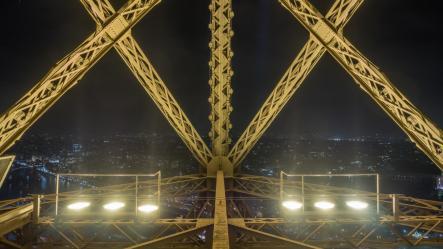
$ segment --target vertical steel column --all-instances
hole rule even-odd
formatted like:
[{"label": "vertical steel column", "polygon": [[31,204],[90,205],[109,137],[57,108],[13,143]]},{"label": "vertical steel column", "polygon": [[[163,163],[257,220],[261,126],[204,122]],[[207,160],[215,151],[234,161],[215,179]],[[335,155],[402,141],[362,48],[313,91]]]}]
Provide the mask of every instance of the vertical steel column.
[{"label": "vertical steel column", "polygon": [[41,195],[35,194],[37,195],[33,195],[33,207],[32,218],[33,224],[39,224],[40,211],[41,199]]},{"label": "vertical steel column", "polygon": [[231,128],[230,115],[232,108],[230,99],[232,94],[231,79],[233,72],[231,68],[231,59],[233,55],[231,48],[231,37],[233,36],[232,25],[233,12],[231,0],[212,0],[209,8],[211,12],[211,21],[209,26],[212,36],[209,45],[211,52],[211,56],[209,64],[210,68],[210,78],[209,82],[210,88],[210,96],[209,100],[211,107],[211,112],[209,118],[211,125],[211,130],[209,133],[212,145],[212,151],[215,156],[226,156],[229,151],[229,145],[231,141],[229,134]]},{"label": "vertical steel column", "polygon": [[59,184],[60,176],[58,173],[56,176],[56,194],[55,209],[55,216],[59,215],[58,214],[59,198]]},{"label": "vertical steel column", "polygon": [[139,183],[138,176],[135,176],[135,215],[137,219],[138,217],[138,203],[139,205],[138,198],[138,193]]},{"label": "vertical steel column", "polygon": [[229,249],[229,243],[228,224],[226,202],[226,195],[225,188],[224,175],[223,171],[218,171],[216,179],[216,189],[215,208],[214,221],[213,240],[212,249]]},{"label": "vertical steel column", "polygon": [[399,200],[398,195],[394,194],[391,195],[392,199],[392,212],[395,223],[399,221],[400,212],[399,205]]},{"label": "vertical steel column", "polygon": [[376,205],[376,210],[378,216],[380,213],[380,175],[378,174],[376,174],[376,192],[377,196]]}]

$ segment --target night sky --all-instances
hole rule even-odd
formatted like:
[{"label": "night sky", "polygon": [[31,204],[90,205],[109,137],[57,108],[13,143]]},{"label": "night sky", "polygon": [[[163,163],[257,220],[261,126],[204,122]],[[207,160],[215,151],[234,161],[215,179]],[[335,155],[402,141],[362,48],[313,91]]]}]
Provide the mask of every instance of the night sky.
[{"label": "night sky", "polygon": [[[417,106],[439,126],[443,128],[443,82],[441,73],[443,53],[441,45],[443,2],[436,0],[367,0],[345,29],[345,35],[362,52],[386,73],[393,83]],[[1,22],[3,26],[1,44],[0,113],[2,113],[43,77],[56,62],[82,42],[96,28],[94,23],[78,0],[11,0],[2,2]],[[164,0],[134,28],[133,33],[163,79],[201,134],[206,136],[209,129],[208,79],[209,41],[209,0]],[[120,133],[154,132],[161,133],[173,133],[171,128],[127,68],[116,52],[111,51],[31,129],[31,133],[72,134],[82,137]],[[235,74],[233,78],[233,135],[238,137],[308,38],[308,32],[275,0],[234,0],[234,24],[235,35],[233,41],[234,56],[233,63]],[[325,136],[352,136],[381,134],[389,136],[402,136],[401,132],[330,56],[326,54],[265,135],[272,136],[314,134]],[[324,14],[333,0],[311,0]],[[115,6],[123,4],[124,0],[114,0]]]}]

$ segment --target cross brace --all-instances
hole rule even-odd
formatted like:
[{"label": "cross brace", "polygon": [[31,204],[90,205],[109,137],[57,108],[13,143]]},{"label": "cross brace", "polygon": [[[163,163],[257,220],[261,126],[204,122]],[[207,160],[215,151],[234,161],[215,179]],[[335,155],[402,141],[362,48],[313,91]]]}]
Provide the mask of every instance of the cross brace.
[{"label": "cross brace", "polygon": [[[309,40],[304,46],[264,103],[229,153],[228,157],[234,166],[237,167],[269,127],[287,103],[295,93],[326,51],[326,49],[315,39],[311,36]],[[362,4],[363,0],[337,0],[328,12],[326,18],[341,32],[343,28],[351,18],[356,11]]]},{"label": "cross brace", "polygon": [[308,1],[288,0],[280,0],[280,3],[292,13],[305,27],[310,32],[311,36],[309,41],[302,50],[264,104],[230,152],[228,157],[235,167],[238,166],[295,92],[326,50],[341,64],[363,90],[371,96],[376,102],[438,167],[443,170],[443,132],[415,107],[387,78],[376,66],[362,55],[342,34],[343,27],[363,1],[355,0],[338,0],[324,18]]},{"label": "cross brace", "polygon": [[[114,46],[116,50],[131,71],[177,133],[202,166],[206,167],[212,157],[212,155],[206,144],[195,129],[192,124],[154,68],[136,41],[130,33],[127,33],[124,38]],[[108,0],[81,0],[81,1],[100,29],[111,17],[116,12]]]},{"label": "cross brace", "polygon": [[306,0],[280,0],[281,4],[292,13],[295,17],[310,33],[333,57],[351,76],[360,87],[379,105],[426,155],[443,171],[443,135],[442,131],[413,105],[390,81],[378,68],[359,51],[334,27],[332,23],[328,20]]},{"label": "cross brace", "polygon": [[156,5],[161,1],[158,0],[130,0],[116,12],[105,26],[91,35],[76,49],[55,65],[45,77],[21,99],[0,118],[0,155],[13,145],[34,122],[38,120],[58,99],[77,83],[92,66],[100,59],[145,15]]}]

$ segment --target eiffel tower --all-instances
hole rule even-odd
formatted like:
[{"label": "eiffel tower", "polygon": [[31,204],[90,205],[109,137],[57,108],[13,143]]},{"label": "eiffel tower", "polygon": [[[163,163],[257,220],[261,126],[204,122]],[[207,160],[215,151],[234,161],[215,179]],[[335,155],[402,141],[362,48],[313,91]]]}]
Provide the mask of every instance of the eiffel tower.
[{"label": "eiffel tower", "polygon": [[[194,175],[173,177],[83,190],[82,192],[59,193],[0,201],[0,243],[6,248],[217,248],[400,248],[400,246],[443,245],[443,203],[401,195],[362,191],[346,188],[301,182],[282,172],[282,178],[274,178],[240,174],[238,170],[244,159],[278,115],[325,53],[329,53],[353,79],[357,85],[378,105],[439,168],[443,170],[443,133],[434,123],[414,106],[391,82],[384,73],[360,52],[343,34],[344,27],[362,4],[364,0],[336,0],[325,16],[307,0],[278,0],[309,33],[309,39],[289,67],[238,140],[231,146],[231,79],[233,72],[231,61],[233,54],[231,47],[233,10],[231,0],[212,0],[209,9],[211,13],[210,68],[210,146],[206,144],[132,35],[131,30],[140,20],[161,2],[160,0],[130,0],[116,11],[108,0],[79,0],[96,24],[96,30],[75,49],[61,60],[29,91],[0,117],[0,177],[0,187],[12,164],[14,155],[4,155],[38,119],[66,93],[77,84],[94,65],[110,50],[115,49],[136,78],[201,166],[202,171]],[[160,189],[154,194],[159,201],[159,211],[172,207],[183,211],[183,215],[172,217],[166,212],[143,218],[134,216],[116,219],[109,217],[60,217],[49,214],[58,209],[59,197],[93,194],[98,196],[131,190],[141,190],[141,185]],[[377,203],[377,212],[365,215],[348,212],[332,215],[316,212],[293,215],[278,210],[284,198],[285,187],[297,191],[302,190],[303,196],[324,195],[332,196],[357,195],[372,203]],[[267,207],[277,207],[271,216],[258,215],[257,209],[251,206],[251,200]],[[192,208],[184,209],[184,203],[190,204]]]}]

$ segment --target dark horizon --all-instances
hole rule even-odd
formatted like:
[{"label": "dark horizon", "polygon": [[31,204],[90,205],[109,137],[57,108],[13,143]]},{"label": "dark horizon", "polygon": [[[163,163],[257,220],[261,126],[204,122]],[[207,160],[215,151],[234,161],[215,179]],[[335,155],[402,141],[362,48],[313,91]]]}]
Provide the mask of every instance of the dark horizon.
[{"label": "dark horizon", "polygon": [[[415,1],[387,1],[366,1],[361,7],[345,29],[345,35],[353,44],[386,73],[393,83],[424,113],[439,126],[443,128],[442,99],[439,95],[443,92],[440,73],[442,53],[440,38],[443,31],[440,14],[443,10],[443,2],[428,0],[417,5]],[[111,51],[87,75],[27,132],[32,133],[75,134],[80,137],[121,133],[155,132],[167,135],[174,132],[115,52]],[[3,76],[0,85],[3,96],[0,101],[0,114],[4,112],[42,78],[56,62],[71,51],[96,28],[94,23],[78,1],[38,0],[7,1],[2,21],[8,24],[6,28],[7,39],[1,39]],[[209,58],[208,1],[181,0],[177,1],[164,1],[143,19],[134,29],[134,35],[201,135],[206,137],[209,129],[208,79],[209,69],[207,62]],[[234,74],[232,86],[234,90],[233,101],[234,112],[231,117],[233,125],[233,137],[238,137],[255,113],[307,39],[308,33],[277,1],[261,0],[234,1],[234,16],[233,61]],[[326,137],[339,136],[347,137],[380,134],[387,136],[403,137],[402,132],[367,95],[362,92],[347,74],[330,56],[326,54],[268,131],[264,136],[294,136],[298,134],[319,134]],[[332,1],[313,0],[312,3],[325,13]],[[115,5],[122,5],[125,1],[115,0]]]}]

